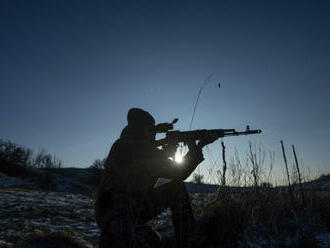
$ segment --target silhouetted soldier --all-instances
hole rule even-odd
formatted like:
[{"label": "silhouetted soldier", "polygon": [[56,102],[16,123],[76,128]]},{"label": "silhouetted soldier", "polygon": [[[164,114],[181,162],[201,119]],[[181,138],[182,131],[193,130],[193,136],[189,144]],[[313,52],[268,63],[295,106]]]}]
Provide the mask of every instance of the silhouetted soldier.
[{"label": "silhouetted soldier", "polygon": [[[204,140],[202,144],[196,145],[194,140],[188,145],[189,151],[186,155],[182,164],[176,165],[163,151],[158,149],[155,140],[155,120],[148,112],[137,108],[131,108],[127,116],[128,124],[123,130],[120,137],[113,145],[106,160],[104,173],[95,205],[96,220],[101,232],[99,243],[100,248],[107,247],[156,247],[160,240],[158,235],[149,227],[145,223],[158,215],[170,206],[178,247],[185,246],[188,241],[188,236],[194,234],[194,219],[187,190],[183,181],[188,177],[203,160],[202,147],[214,141],[216,139]],[[172,181],[155,188],[158,177],[172,179]]]}]

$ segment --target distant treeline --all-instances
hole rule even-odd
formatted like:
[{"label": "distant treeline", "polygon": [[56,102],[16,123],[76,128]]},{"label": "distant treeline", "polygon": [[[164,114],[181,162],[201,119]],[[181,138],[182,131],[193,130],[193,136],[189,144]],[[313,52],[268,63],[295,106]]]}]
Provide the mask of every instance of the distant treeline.
[{"label": "distant treeline", "polygon": [[[2,168],[9,165],[14,166],[18,166],[26,168],[37,168],[41,169],[62,168],[62,161],[56,156],[47,152],[43,149],[39,150],[36,154],[33,150],[14,143],[8,140],[0,139],[0,172]],[[106,158],[102,159],[95,159],[93,163],[88,167],[94,169],[103,169],[105,164]]]},{"label": "distant treeline", "polygon": [[41,150],[36,153],[34,153],[32,149],[23,147],[16,144],[10,141],[7,141],[0,139],[0,169],[4,167],[11,166],[19,166],[29,168],[61,168],[62,164],[61,160],[56,157],[56,156],[46,152],[44,149]]}]

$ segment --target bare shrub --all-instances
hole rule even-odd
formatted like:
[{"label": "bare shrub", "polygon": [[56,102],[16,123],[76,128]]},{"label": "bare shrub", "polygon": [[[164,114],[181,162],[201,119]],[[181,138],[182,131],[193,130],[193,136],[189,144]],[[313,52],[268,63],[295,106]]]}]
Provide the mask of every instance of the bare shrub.
[{"label": "bare shrub", "polygon": [[[273,167],[275,160],[275,153],[271,152],[267,153],[261,145],[255,145],[250,142],[243,161],[240,157],[237,150],[235,150],[235,155],[229,164],[228,169],[231,180],[229,184],[236,187],[220,187],[217,195],[216,200],[198,210],[199,224],[199,231],[202,235],[201,239],[205,240],[205,247],[250,247],[251,243],[261,247],[319,247],[316,235],[323,230],[328,230],[330,221],[330,213],[329,208],[330,197],[328,193],[314,188],[307,191],[306,186],[306,202],[300,201],[293,205],[291,196],[288,191],[286,186],[278,187],[272,187]],[[320,178],[319,180],[329,181],[329,174]],[[297,180],[297,174],[292,173]],[[318,182],[312,185],[320,185]],[[294,193],[299,194],[298,189]]]},{"label": "bare shrub", "polygon": [[0,171],[6,175],[11,176],[25,177],[28,173],[27,172],[27,167],[29,167],[31,159],[32,159],[32,150],[17,145],[9,141],[5,141],[0,139]]},{"label": "bare shrub", "polygon": [[205,183],[203,181],[204,176],[202,174],[194,173],[193,176],[192,182],[193,182],[197,184],[201,184]]},{"label": "bare shrub", "polygon": [[62,167],[62,163],[60,159],[59,159],[54,155],[53,155],[46,153],[46,151],[42,149],[39,152],[35,157],[33,160],[32,165],[32,167],[42,169],[60,168]]},{"label": "bare shrub", "polygon": [[263,169],[266,153],[260,144],[257,148],[257,145],[252,145],[252,142],[249,142],[249,148],[247,156],[248,158],[248,164],[249,162],[251,166],[251,170],[252,182],[253,184],[256,189],[259,187],[261,179],[264,173]]},{"label": "bare shrub", "polygon": [[232,159],[231,157],[231,162],[230,162],[228,167],[231,180],[230,184],[233,186],[240,186],[245,185],[247,184],[246,180],[244,167],[242,165],[240,157],[239,157],[237,149],[235,149],[234,157]]},{"label": "bare shrub", "polygon": [[272,183],[268,182],[263,182],[259,185],[264,188],[269,188],[273,187]]},{"label": "bare shrub", "polygon": [[54,155],[48,154],[45,150],[41,150],[36,156],[33,156],[33,150],[19,146],[9,141],[4,141],[0,139],[0,170],[6,174],[11,175],[18,176],[25,173],[27,168],[40,168],[44,169],[57,168],[61,168],[62,164],[61,160]]},{"label": "bare shrub", "polygon": [[105,159],[100,160],[102,159],[98,159],[94,160],[93,164],[88,168],[93,169],[104,169],[104,168],[106,161],[107,158],[103,158]]},{"label": "bare shrub", "polygon": [[307,196],[308,206],[299,205],[293,212],[291,198],[287,191],[281,187],[275,188],[271,188],[267,187],[260,187],[259,194],[255,194],[247,188],[242,188],[241,196],[233,198],[229,193],[226,198],[220,198],[214,203],[202,208],[202,213],[198,221],[199,225],[199,232],[206,243],[204,247],[250,247],[251,242],[259,247],[318,247],[317,241],[314,237],[321,230],[326,230],[329,226],[330,213],[328,209],[330,200],[329,196],[323,197],[318,196],[312,193]]},{"label": "bare shrub", "polygon": [[[273,167],[275,159],[275,152],[269,152],[268,154],[261,144],[252,144],[250,141],[248,144],[248,149],[245,154],[245,157],[242,159],[238,152],[236,148],[234,155],[231,159],[228,167],[229,175],[229,185],[238,187],[242,187],[253,186],[257,190],[263,183],[272,181],[272,175]],[[268,164],[265,162],[268,161]]]},{"label": "bare shrub", "polygon": [[17,145],[9,141],[5,141],[0,139],[0,166],[2,165],[9,164],[13,164],[26,167],[28,166],[31,160],[32,156],[32,152],[31,150]]},{"label": "bare shrub", "polygon": [[106,161],[107,158],[103,158],[105,159],[98,159],[94,160],[93,164],[87,168],[90,172],[90,175],[87,180],[86,182],[92,187],[97,186],[99,185],[101,180],[104,168]]}]

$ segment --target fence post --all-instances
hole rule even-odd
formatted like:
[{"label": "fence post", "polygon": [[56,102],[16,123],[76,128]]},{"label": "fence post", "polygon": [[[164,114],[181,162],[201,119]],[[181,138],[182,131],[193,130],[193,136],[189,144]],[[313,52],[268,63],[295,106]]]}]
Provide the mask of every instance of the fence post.
[{"label": "fence post", "polygon": [[226,162],[225,153],[225,146],[223,140],[221,143],[222,147],[222,151],[223,167],[222,179],[221,181],[223,188],[226,184],[226,176],[225,178],[227,166]]}]

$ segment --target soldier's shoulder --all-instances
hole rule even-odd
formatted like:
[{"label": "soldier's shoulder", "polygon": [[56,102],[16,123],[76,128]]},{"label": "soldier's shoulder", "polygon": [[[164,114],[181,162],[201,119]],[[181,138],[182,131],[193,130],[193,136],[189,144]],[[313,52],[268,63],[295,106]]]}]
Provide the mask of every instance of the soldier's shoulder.
[{"label": "soldier's shoulder", "polygon": [[153,145],[153,143],[147,140],[142,139],[128,138],[120,138],[114,143],[117,145],[125,145],[123,146],[127,145],[140,146],[149,146]]},{"label": "soldier's shoulder", "polygon": [[146,142],[140,140],[134,139],[124,138],[120,138],[114,142],[111,148],[111,154],[112,154],[123,151],[128,152],[126,151],[134,150],[138,150],[142,148],[144,148],[144,149],[148,146]]}]

